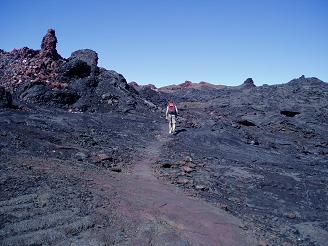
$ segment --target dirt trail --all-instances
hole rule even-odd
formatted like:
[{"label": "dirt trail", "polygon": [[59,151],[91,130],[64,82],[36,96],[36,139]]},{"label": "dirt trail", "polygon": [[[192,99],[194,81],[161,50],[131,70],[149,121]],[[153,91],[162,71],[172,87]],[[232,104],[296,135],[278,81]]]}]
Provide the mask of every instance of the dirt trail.
[{"label": "dirt trail", "polygon": [[[37,245],[41,244],[64,245],[68,243],[79,245],[163,245],[204,245],[208,246],[217,245],[257,245],[250,234],[240,228],[241,222],[236,218],[222,210],[195,198],[189,197],[172,184],[168,184],[156,178],[153,171],[152,166],[159,158],[161,147],[173,138],[167,134],[166,125],[163,128],[154,141],[141,151],[128,173],[114,173],[109,170],[86,167],[83,163],[71,163],[53,158],[48,159],[33,157],[18,157],[13,161],[29,166],[28,170],[38,173],[46,174],[63,183],[61,192],[65,194],[75,191],[79,198],[85,192],[90,192],[90,199],[81,201],[77,198],[72,198],[73,193],[67,198],[71,205],[53,208],[48,204],[55,191],[44,187],[34,193],[0,202],[0,210],[3,216],[15,215],[19,218],[10,223],[5,223],[5,227],[0,229],[0,245]],[[67,187],[67,180],[73,180],[77,186]],[[90,205],[91,197],[95,198],[95,206]],[[110,224],[106,223],[105,217],[111,218]],[[40,201],[45,204],[39,208]],[[81,209],[87,211],[87,213],[81,213]],[[85,208],[81,205],[85,204]]]},{"label": "dirt trail", "polygon": [[254,245],[254,239],[240,228],[241,222],[236,218],[222,210],[212,206],[204,202],[188,196],[178,189],[173,185],[165,183],[155,177],[151,166],[159,159],[160,150],[163,145],[173,138],[166,133],[166,124],[160,134],[156,136],[156,140],[150,143],[148,147],[144,149],[142,157],[136,162],[129,177],[124,177],[124,181],[121,185],[120,199],[122,199],[120,203],[123,215],[139,220],[139,225],[138,237],[132,241],[132,245],[237,245]]}]

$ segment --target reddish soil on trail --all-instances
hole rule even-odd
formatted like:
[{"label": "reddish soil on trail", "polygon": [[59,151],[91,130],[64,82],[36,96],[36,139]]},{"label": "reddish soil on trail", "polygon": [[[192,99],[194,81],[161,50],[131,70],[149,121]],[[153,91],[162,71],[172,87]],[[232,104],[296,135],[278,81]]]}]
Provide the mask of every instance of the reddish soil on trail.
[{"label": "reddish soil on trail", "polygon": [[[139,232],[136,238],[133,242],[136,245],[254,245],[252,238],[241,229],[242,225],[240,221],[219,208],[209,205],[204,202],[188,196],[171,184],[166,184],[156,178],[153,171],[152,166],[159,158],[161,146],[169,141],[170,137],[163,128],[161,134],[157,135],[155,141],[150,143],[144,150],[139,160],[135,162],[130,175],[121,176],[120,181],[120,194],[119,194],[123,216],[127,216],[139,223]],[[149,230],[151,224],[153,228]]]},{"label": "reddish soil on trail", "polygon": [[[249,231],[245,230],[240,220],[225,211],[199,199],[189,196],[176,186],[156,177],[154,168],[161,155],[162,146],[174,140],[176,136],[168,135],[166,124],[155,131],[152,139],[144,145],[140,143],[134,152],[130,164],[118,172],[111,168],[106,168],[84,161],[77,161],[68,157],[77,151],[85,152],[89,149],[68,142],[61,145],[53,145],[54,150],[49,149],[46,157],[41,155],[29,155],[26,151],[3,159],[2,163],[3,176],[1,180],[3,188],[3,194],[14,194],[7,195],[8,199],[0,201],[1,222],[3,226],[0,231],[0,239],[1,245],[39,245],[46,244],[65,245],[69,244],[86,245],[256,245],[252,235]],[[64,158],[59,156],[67,152]]]}]

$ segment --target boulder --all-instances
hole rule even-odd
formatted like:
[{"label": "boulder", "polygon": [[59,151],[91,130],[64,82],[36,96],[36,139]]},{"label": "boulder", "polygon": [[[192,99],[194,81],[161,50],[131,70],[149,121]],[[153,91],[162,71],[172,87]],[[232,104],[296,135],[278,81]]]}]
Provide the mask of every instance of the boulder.
[{"label": "boulder", "polygon": [[78,50],[72,53],[70,58],[69,59],[69,60],[73,60],[77,59],[85,62],[91,67],[91,71],[92,73],[100,71],[99,70],[98,66],[97,68],[98,60],[98,55],[95,51],[88,49],[81,49],[83,50]]},{"label": "boulder", "polygon": [[60,79],[62,81],[69,81],[73,79],[85,78],[86,77],[90,75],[91,71],[91,67],[84,61],[77,59],[72,59],[74,60],[70,60],[62,65],[59,69]]}]

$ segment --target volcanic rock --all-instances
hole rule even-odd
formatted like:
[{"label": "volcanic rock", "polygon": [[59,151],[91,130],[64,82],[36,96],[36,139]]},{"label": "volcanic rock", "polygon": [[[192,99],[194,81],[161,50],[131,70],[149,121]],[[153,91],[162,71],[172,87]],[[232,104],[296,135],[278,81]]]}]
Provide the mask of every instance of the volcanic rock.
[{"label": "volcanic rock", "polygon": [[247,120],[241,120],[236,122],[239,124],[245,126],[255,126],[257,125],[252,122]]},{"label": "volcanic rock", "polygon": [[110,160],[111,162],[112,158],[112,157],[106,154],[102,153],[100,154],[98,154],[91,157],[92,161],[94,161],[96,163],[108,160]]},{"label": "volcanic rock", "polygon": [[64,108],[69,107],[77,111],[118,111],[127,113],[137,109],[141,112],[146,113],[150,108],[153,112],[157,110],[156,104],[140,96],[137,91],[127,84],[126,80],[121,74],[98,67],[98,54],[94,51],[87,49],[80,50],[73,52],[68,59],[64,59],[58,54],[56,48],[57,40],[54,29],[49,29],[47,33],[42,40],[40,51],[35,51],[26,47],[21,49],[15,49],[11,52],[0,51],[0,84],[10,91],[14,91],[13,97],[19,101],[23,101],[29,103],[35,103],[41,106],[54,106]]},{"label": "volcanic rock", "polygon": [[58,54],[56,50],[56,45],[57,39],[54,30],[49,29],[43,40],[41,46],[41,50],[33,50],[26,47],[19,49],[14,49],[10,52],[2,52],[0,56],[0,80],[2,85],[11,90],[16,89],[19,85],[27,83],[46,83],[50,85],[57,82],[58,76],[57,69],[64,61]]},{"label": "volcanic rock", "polygon": [[182,166],[182,168],[181,168],[184,172],[189,173],[193,171],[194,171],[194,169],[188,166]]},{"label": "volcanic rock", "polygon": [[154,104],[163,108],[165,108],[168,100],[168,95],[165,93],[160,92],[147,86],[142,86],[142,87],[138,89],[139,93],[140,96],[148,101],[152,102]]},{"label": "volcanic rock", "polygon": [[[242,218],[252,231],[257,230],[261,231],[259,238],[266,240],[272,245],[280,245],[287,240],[293,245],[298,243],[292,231],[293,223],[299,223],[298,217],[304,223],[312,224],[324,229],[327,235],[327,227],[320,227],[327,220],[326,207],[328,197],[325,191],[326,187],[328,132],[327,118],[328,112],[328,84],[315,78],[300,77],[284,84],[253,87],[252,79],[245,83],[245,87],[240,86],[223,88],[219,90],[208,90],[184,89],[170,91],[170,96],[175,99],[181,109],[178,118],[177,131],[185,130],[183,134],[176,135],[173,140],[162,149],[162,158],[180,163],[182,156],[192,156],[193,162],[198,164],[196,172],[189,176],[183,176],[197,184],[205,185],[206,189],[202,190],[196,185],[192,187],[185,185],[200,197],[215,204],[226,204],[221,207]],[[180,170],[173,173],[174,168],[168,169],[161,169],[163,176],[167,174],[172,176]],[[199,128],[190,128],[190,122],[198,122]],[[317,234],[314,230],[311,234],[311,240],[315,240]],[[269,232],[273,227],[277,228],[276,232]],[[189,165],[183,161],[180,166]],[[253,224],[255,217],[257,226]],[[252,89],[242,89],[248,86]],[[303,238],[306,234],[301,233]]]},{"label": "volcanic rock", "polygon": [[137,91],[142,87],[137,83],[138,82],[132,81],[128,83],[130,87],[131,87]]},{"label": "volcanic rock", "polygon": [[295,219],[297,217],[295,213],[291,212],[289,213],[287,213],[286,216],[288,219]]},{"label": "volcanic rock", "polygon": [[205,186],[201,185],[197,185],[196,184],[195,189],[200,190],[204,190],[207,188]]},{"label": "volcanic rock", "polygon": [[186,88],[191,87],[193,83],[190,81],[185,81],[184,83],[180,84],[181,89],[182,88]]},{"label": "volcanic rock", "polygon": [[301,113],[299,112],[292,111],[286,110],[282,110],[284,111],[280,111],[281,114],[288,117],[293,117]]},{"label": "volcanic rock", "polygon": [[249,78],[245,80],[241,86],[246,89],[247,89],[251,88],[256,87],[252,78]]},{"label": "volcanic rock", "polygon": [[111,171],[119,173],[122,172],[122,169],[117,167],[114,167],[110,169]]},{"label": "volcanic rock", "polygon": [[157,87],[155,85],[151,84],[146,84],[148,85],[144,85],[143,87],[148,88],[152,90],[157,91]]},{"label": "volcanic rock", "polygon": [[170,163],[164,163],[160,166],[163,168],[171,168],[172,166],[172,164]]},{"label": "volcanic rock", "polygon": [[268,243],[266,242],[267,241],[261,240],[258,242],[258,246],[268,246]]},{"label": "volcanic rock", "polygon": [[55,59],[61,58],[60,57],[57,52],[56,48],[57,42],[57,38],[55,34],[55,30],[53,29],[48,29],[47,34],[43,37],[41,45],[41,51],[40,53],[41,57],[49,57]]},{"label": "volcanic rock", "polygon": [[185,178],[178,178],[176,182],[178,184],[186,185],[186,184],[190,183],[190,180],[189,180]]},{"label": "volcanic rock", "polygon": [[91,68],[91,72],[93,73],[98,72],[98,66],[97,68],[98,60],[98,55],[95,51],[88,49],[81,49],[83,50],[78,50],[73,52],[70,57],[69,60],[75,60],[75,59],[83,61],[87,63]]},{"label": "volcanic rock", "polygon": [[79,95],[76,92],[68,90],[52,89],[49,86],[41,84],[35,84],[30,87],[26,90],[20,95],[20,99],[23,99],[24,101],[36,103],[40,105],[47,106],[65,106],[73,104],[79,99]]},{"label": "volcanic rock", "polygon": [[76,157],[78,161],[82,161],[86,159],[88,156],[87,154],[80,152],[79,152],[75,154],[75,158]]},{"label": "volcanic rock", "polygon": [[79,59],[72,59],[62,65],[59,69],[60,75],[61,73],[61,80],[64,81],[69,81],[73,79],[83,78],[89,76],[91,72],[91,67],[86,62]]},{"label": "volcanic rock", "polygon": [[186,80],[186,81],[180,84],[176,85],[171,85],[162,87],[158,89],[159,91],[169,93],[180,91],[197,90],[215,90],[224,88],[227,86],[213,84],[206,82],[202,81],[198,83],[194,83],[190,81]]},{"label": "volcanic rock", "polygon": [[150,89],[157,92],[158,90],[156,86],[152,84],[143,85],[139,85],[137,82],[133,81],[132,80],[129,84],[129,86],[133,88],[134,89],[139,92],[145,89]]},{"label": "volcanic rock", "polygon": [[228,205],[222,203],[218,203],[217,206],[222,209],[226,211],[229,211]]}]

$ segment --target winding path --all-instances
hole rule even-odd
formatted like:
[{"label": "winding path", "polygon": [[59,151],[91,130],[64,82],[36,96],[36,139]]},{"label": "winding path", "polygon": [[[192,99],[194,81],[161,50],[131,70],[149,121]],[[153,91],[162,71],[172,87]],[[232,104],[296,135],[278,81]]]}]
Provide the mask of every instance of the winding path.
[{"label": "winding path", "polygon": [[132,245],[205,245],[209,246],[214,245],[256,245],[252,237],[240,228],[241,222],[235,217],[222,210],[195,198],[189,197],[173,185],[165,183],[154,176],[152,166],[159,158],[161,147],[171,139],[166,132],[166,125],[165,125],[155,141],[150,143],[148,147],[144,149],[142,158],[134,164],[131,174],[125,181],[121,188],[121,208],[124,215],[138,220],[139,225],[138,237],[132,241]]},{"label": "winding path", "polygon": [[[158,160],[162,146],[173,138],[168,136],[165,125],[155,139],[144,149],[143,149],[128,173],[115,173],[105,169],[86,168],[83,164],[76,164],[49,158],[46,162],[43,158],[27,157],[15,158],[15,163],[23,163],[30,166],[32,170],[39,170],[61,181],[66,189],[64,179],[71,178],[79,181],[78,185],[82,188],[77,192],[87,191],[101,196],[99,205],[89,209],[90,214],[81,214],[79,204],[72,204],[70,208],[61,208],[54,210],[47,206],[48,199],[52,194],[46,189],[36,193],[21,196],[0,202],[0,212],[4,215],[16,215],[18,219],[10,223],[6,223],[4,228],[0,228],[0,245],[39,245],[43,244],[66,245],[70,242],[74,245],[107,245],[107,238],[114,238],[113,245],[143,245],[147,246],[182,245],[226,246],[257,245],[250,234],[240,228],[241,222],[236,218],[222,210],[195,198],[189,197],[172,184],[168,184],[156,178],[153,172],[152,165]],[[108,224],[102,224],[101,220],[94,223],[94,219],[103,215],[114,219]],[[115,233],[118,234],[122,231],[119,242],[115,243]],[[41,200],[45,202],[41,208],[37,207]]]}]

